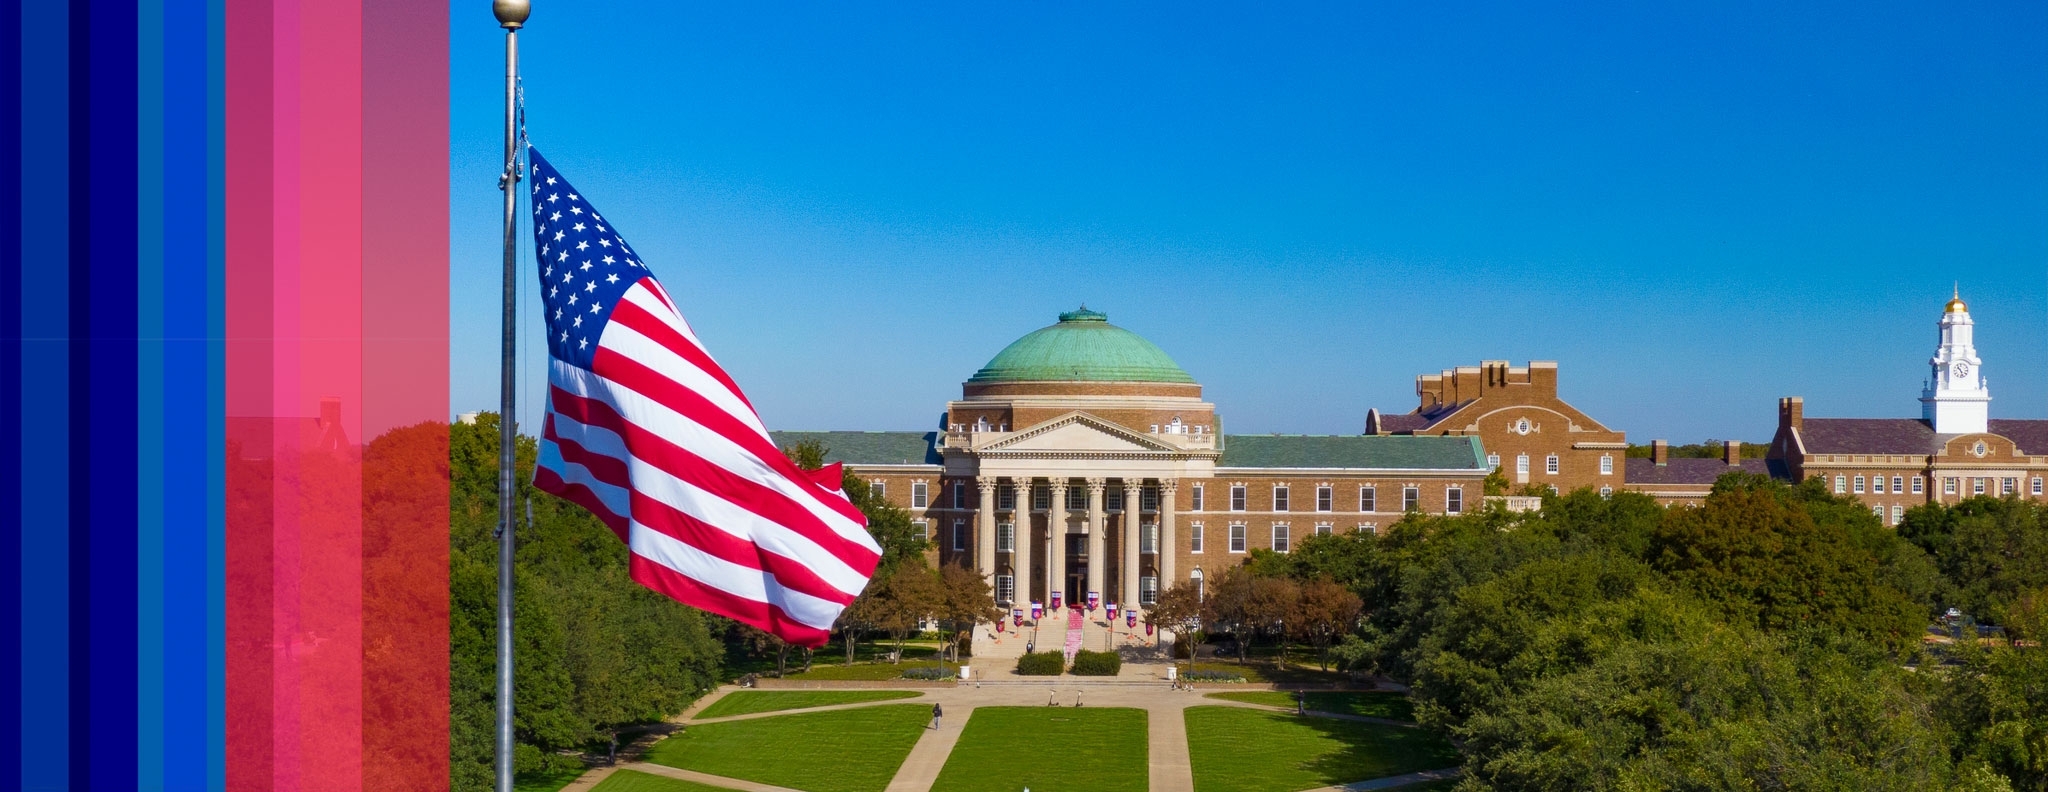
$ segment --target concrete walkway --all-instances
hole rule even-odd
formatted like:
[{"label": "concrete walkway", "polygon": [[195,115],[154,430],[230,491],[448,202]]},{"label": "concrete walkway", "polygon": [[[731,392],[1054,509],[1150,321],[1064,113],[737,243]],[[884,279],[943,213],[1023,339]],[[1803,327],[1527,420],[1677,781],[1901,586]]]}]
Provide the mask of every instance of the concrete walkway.
[{"label": "concrete walkway", "polygon": [[[1156,686],[1023,685],[918,689],[919,697],[690,720],[691,716],[740,688],[726,686],[704,697],[669,723],[690,725],[709,724],[801,713],[898,704],[941,705],[945,712],[943,727],[923,733],[886,788],[888,792],[928,792],[936,781],[969,718],[977,708],[988,706],[1045,707],[1049,697],[1063,707],[1072,706],[1078,697],[1085,706],[1144,709],[1148,723],[1148,792],[1185,792],[1194,786],[1183,711],[1190,706],[1225,706],[1267,711],[1292,712],[1286,708],[1209,698],[1196,691],[1173,691],[1162,682]],[[647,746],[637,742],[630,751],[622,749],[620,767],[748,792],[788,792],[785,788],[624,759],[638,757]],[[1439,770],[1323,788],[1314,792],[1363,792],[1456,776],[1457,770]],[[565,788],[564,792],[586,792],[614,770],[599,767]],[[1407,723],[1363,716],[1311,711],[1310,715],[1414,727]]]}]

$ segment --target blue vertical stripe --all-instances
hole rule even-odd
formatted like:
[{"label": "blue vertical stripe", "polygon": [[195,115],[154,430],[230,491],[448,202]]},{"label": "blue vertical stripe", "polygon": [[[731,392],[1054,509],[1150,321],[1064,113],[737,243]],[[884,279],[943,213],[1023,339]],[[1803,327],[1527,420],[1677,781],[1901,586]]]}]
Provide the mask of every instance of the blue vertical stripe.
[{"label": "blue vertical stripe", "polygon": [[21,260],[38,262],[33,292],[25,272],[18,292],[23,330],[21,368],[37,375],[21,383],[21,445],[35,454],[22,471],[23,491],[37,495],[20,500],[22,531],[19,554],[21,635],[18,720],[20,756],[35,758],[17,765],[24,790],[70,789],[68,761],[70,654],[69,500],[71,371],[66,340],[70,317],[70,258],[67,233],[70,193],[69,84],[50,75],[70,62],[69,0],[23,3],[20,8],[22,122],[18,172],[22,181],[20,223],[44,232],[20,235]]},{"label": "blue vertical stripe", "polygon": [[98,750],[108,724],[134,723],[136,712],[137,480],[137,281],[137,20],[135,4],[93,0],[73,6],[73,167],[86,189],[73,195],[73,360],[85,373],[80,393],[91,410],[73,415],[74,438],[82,439],[89,453],[73,463],[73,587],[87,607],[73,610],[72,772],[74,789],[133,790],[138,782],[135,752]]},{"label": "blue vertical stripe", "polygon": [[137,501],[136,654],[136,787],[140,790],[164,790],[164,729],[165,609],[168,604],[164,575],[169,488],[165,430],[170,383],[166,382],[169,313],[180,307],[168,299],[163,195],[166,134],[164,112],[165,50],[163,5],[156,3],[137,4],[137,142],[137,325],[136,457]]},{"label": "blue vertical stripe", "polygon": [[205,46],[205,193],[207,206],[204,311],[206,326],[206,408],[201,458],[205,464],[206,531],[204,589],[206,728],[204,737],[206,789],[226,788],[225,701],[225,579],[226,539],[225,522],[225,160],[225,60],[226,0],[208,0]]},{"label": "blue vertical stripe", "polygon": [[[29,449],[23,447],[20,419],[22,413],[22,319],[17,309],[13,323],[4,328],[8,353],[0,354],[0,418],[0,457],[0,540],[6,547],[20,548],[23,535],[23,509],[12,506],[23,502],[22,473]],[[0,587],[0,681],[0,713],[20,713],[21,687],[15,680],[21,679],[21,590]],[[0,57],[0,150],[19,151],[21,143],[21,57],[18,33],[5,57]],[[22,182],[19,169],[12,169],[13,176],[0,181],[0,239],[20,239]],[[0,718],[0,767],[21,767],[20,721]],[[0,289],[11,291],[18,305],[23,296],[21,256],[0,254]],[[18,20],[21,10],[17,1],[9,0],[3,6]]]}]

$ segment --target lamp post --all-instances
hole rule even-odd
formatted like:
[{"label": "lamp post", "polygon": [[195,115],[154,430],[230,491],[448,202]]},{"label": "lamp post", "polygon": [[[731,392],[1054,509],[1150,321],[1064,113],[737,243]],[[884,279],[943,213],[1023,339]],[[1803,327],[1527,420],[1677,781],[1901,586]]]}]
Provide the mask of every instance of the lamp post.
[{"label": "lamp post", "polygon": [[499,469],[496,720],[495,749],[495,791],[513,792],[513,567],[515,526],[513,513],[515,416],[516,304],[515,189],[520,179],[517,156],[516,99],[518,73],[517,34],[530,14],[529,0],[493,0],[494,17],[506,32],[505,132],[504,165],[498,185],[504,194],[501,338],[501,383]]}]

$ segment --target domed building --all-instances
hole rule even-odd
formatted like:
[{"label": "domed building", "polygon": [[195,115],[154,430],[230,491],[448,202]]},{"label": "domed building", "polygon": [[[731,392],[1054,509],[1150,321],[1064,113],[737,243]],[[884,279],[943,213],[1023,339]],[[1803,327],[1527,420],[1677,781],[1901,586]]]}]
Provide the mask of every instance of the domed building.
[{"label": "domed building", "polygon": [[[1488,468],[1477,437],[1228,435],[1199,382],[1154,343],[1084,307],[1015,340],[964,381],[960,397],[947,403],[942,432],[777,432],[778,444],[814,439],[828,448],[827,461],[841,462],[906,509],[934,542],[933,563],[963,565],[988,575],[999,602],[1030,617],[1033,605],[1144,608],[1172,583],[1197,586],[1261,548],[1284,553],[1309,534],[1376,529],[1410,511],[1456,513],[1477,505]],[[1024,641],[986,626],[976,631],[977,657],[1021,653]],[[1151,645],[1120,614],[1110,625],[1133,643]]]}]

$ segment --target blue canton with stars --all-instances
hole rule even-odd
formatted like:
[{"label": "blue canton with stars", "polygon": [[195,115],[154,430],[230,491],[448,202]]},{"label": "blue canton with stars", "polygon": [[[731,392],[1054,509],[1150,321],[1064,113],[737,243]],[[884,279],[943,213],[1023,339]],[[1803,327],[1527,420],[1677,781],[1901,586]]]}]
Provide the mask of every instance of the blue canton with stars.
[{"label": "blue canton with stars", "polygon": [[573,188],[532,146],[526,147],[531,169],[533,224],[542,301],[548,330],[547,339],[552,357],[588,370],[613,309],[631,285],[652,274],[628,245],[588,201]]}]

